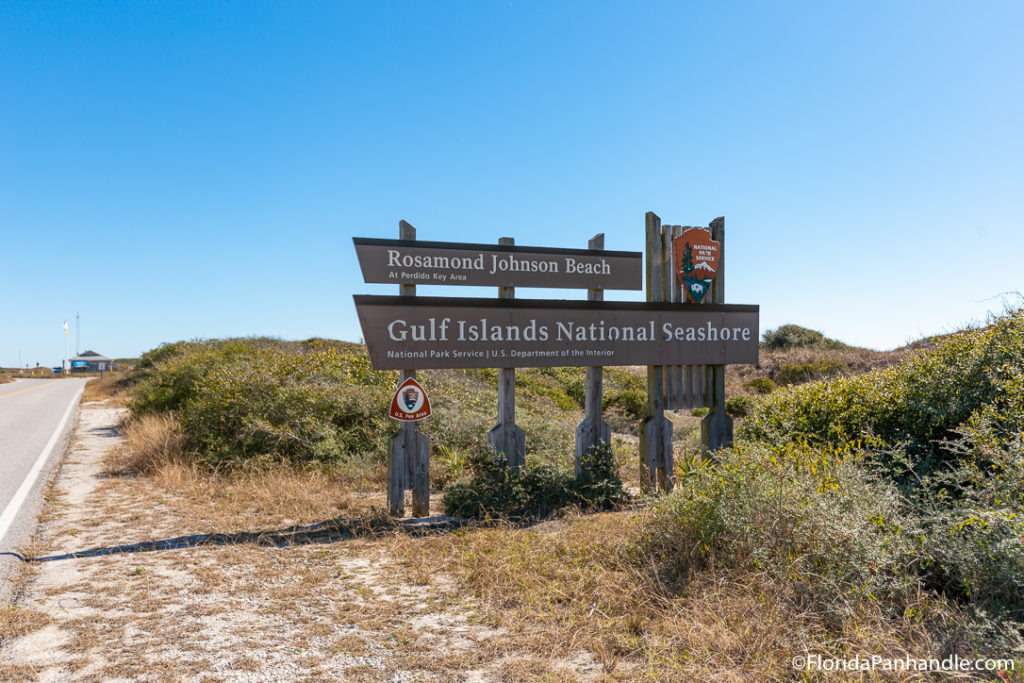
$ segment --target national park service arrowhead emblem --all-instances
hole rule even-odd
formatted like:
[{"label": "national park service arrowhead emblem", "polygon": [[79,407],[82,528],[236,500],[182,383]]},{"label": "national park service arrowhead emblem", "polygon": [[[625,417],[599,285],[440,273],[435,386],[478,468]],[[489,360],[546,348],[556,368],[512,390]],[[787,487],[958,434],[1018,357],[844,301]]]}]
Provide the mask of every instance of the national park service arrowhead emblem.
[{"label": "national park service arrowhead emblem", "polygon": [[705,228],[689,228],[673,240],[673,249],[676,274],[687,295],[688,300],[694,303],[700,303],[709,290],[717,270],[721,255],[720,242],[713,240],[710,231]]},{"label": "national park service arrowhead emblem", "polygon": [[426,393],[421,385],[414,378],[408,378],[397,389],[392,399],[389,411],[389,417],[401,421],[418,421],[429,417],[431,413],[431,406]]}]

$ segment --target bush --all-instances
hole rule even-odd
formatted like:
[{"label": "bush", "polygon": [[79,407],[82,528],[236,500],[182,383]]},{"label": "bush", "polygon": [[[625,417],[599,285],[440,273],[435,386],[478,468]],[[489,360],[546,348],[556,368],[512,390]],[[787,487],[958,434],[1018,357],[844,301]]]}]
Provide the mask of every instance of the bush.
[{"label": "bush", "polygon": [[999,437],[990,422],[982,421],[965,426],[947,447],[958,453],[957,464],[949,469],[927,475],[913,491],[910,504],[920,517],[920,570],[930,588],[992,616],[1011,615],[1018,628],[1024,627],[1024,562],[1024,520],[1019,513],[1024,506],[1024,452],[1019,438],[1007,440]]},{"label": "bush", "polygon": [[905,570],[913,551],[908,530],[899,525],[900,499],[897,490],[874,479],[859,466],[860,454],[852,448],[818,449],[791,444],[777,449],[760,444],[743,449],[719,451],[716,461],[691,470],[672,495],[660,502],[640,544],[645,555],[652,555],[668,580],[679,583],[706,569],[755,572],[798,588],[795,592],[820,609],[835,610],[871,597],[896,596],[913,582]]},{"label": "bush", "polygon": [[1024,311],[1014,311],[983,330],[958,333],[928,351],[920,352],[898,365],[854,377],[845,377],[807,384],[776,392],[756,403],[742,428],[739,436],[754,440],[804,440],[836,446],[865,437],[894,447],[902,443],[913,464],[915,477],[961,459],[943,443],[956,437],[959,426],[986,416],[997,433],[1013,435],[1024,429]]},{"label": "bush", "polygon": [[769,394],[777,388],[777,386],[769,377],[757,377],[744,383],[744,387],[753,392],[760,395]]},{"label": "bush", "polygon": [[690,466],[674,494],[660,503],[638,549],[653,556],[666,578],[680,582],[703,570],[764,574],[806,607],[821,614],[851,609],[868,598],[899,624],[920,611],[923,599],[939,617],[934,625],[937,642],[959,641],[974,652],[1021,651],[1024,613],[1024,438],[1024,312],[1014,310],[982,330],[961,332],[895,366],[857,377],[843,377],[780,390],[751,403],[738,448],[718,452],[716,462]]},{"label": "bush", "polygon": [[725,405],[725,410],[727,414],[733,417],[746,417],[754,401],[748,396],[739,395],[727,398]]},{"label": "bush", "polygon": [[566,470],[547,464],[530,464],[520,469],[510,469],[504,459],[496,459],[493,454],[474,454],[469,461],[470,478],[448,486],[444,491],[442,503],[446,514],[464,518],[491,519],[495,518],[517,520],[542,518],[560,509],[573,505],[589,510],[610,508],[623,502],[627,497],[621,481],[616,474],[612,452],[608,443],[592,450],[585,455],[581,464],[582,474],[577,478]]},{"label": "bush", "polygon": [[626,389],[618,393],[605,395],[603,406],[605,408],[618,408],[637,421],[641,420],[646,416],[648,403],[646,390],[634,389]]},{"label": "bush", "polygon": [[[276,461],[346,467],[382,465],[394,423],[387,418],[387,404],[397,380],[397,372],[373,370],[364,346],[321,339],[293,342],[258,338],[180,342],[163,346],[145,354],[129,377],[134,397],[130,404],[134,415],[170,413],[181,425],[187,449],[196,453],[197,463],[220,467],[256,462]],[[496,371],[425,371],[418,376],[430,393],[436,417],[421,424],[430,439],[434,459],[490,453],[485,434],[495,421]],[[518,421],[527,433],[530,458],[545,462],[558,462],[571,452],[584,371],[578,367],[520,371]],[[607,373],[613,388],[633,382],[633,373]]]},{"label": "bush", "polygon": [[[191,447],[197,450],[205,461],[215,464],[237,459],[271,459],[298,462],[337,462],[365,452],[383,452],[386,448],[386,418],[392,381],[388,374],[372,371],[364,357],[347,355],[335,349],[303,354],[292,354],[279,349],[263,348],[220,364],[195,383],[194,396],[181,408],[181,421]],[[367,371],[380,378],[369,386],[357,376]]]},{"label": "bush", "polygon": [[846,344],[826,337],[820,332],[792,324],[785,324],[773,330],[766,331],[762,336],[762,348],[782,350],[796,348],[817,348],[840,349],[849,348]]}]

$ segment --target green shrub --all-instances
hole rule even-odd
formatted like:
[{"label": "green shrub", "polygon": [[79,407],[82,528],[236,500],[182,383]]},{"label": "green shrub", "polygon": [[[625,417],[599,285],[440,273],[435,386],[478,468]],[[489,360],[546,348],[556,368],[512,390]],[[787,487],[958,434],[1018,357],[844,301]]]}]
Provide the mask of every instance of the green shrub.
[{"label": "green shrub", "polygon": [[[181,408],[181,423],[188,437],[189,447],[200,453],[202,460],[214,464],[232,460],[269,459],[311,463],[341,461],[366,452],[383,452],[386,447],[386,419],[393,377],[371,370],[364,356],[346,354],[333,348],[311,353],[290,353],[276,348],[261,348],[221,363],[195,382],[193,395]],[[370,373],[375,381],[367,382],[364,373]]]},{"label": "green shrub", "polygon": [[715,461],[690,462],[674,494],[660,502],[638,548],[643,558],[653,557],[666,580],[680,582],[701,571],[766,575],[808,610],[824,614],[852,609],[867,599],[899,623],[929,604],[939,642],[957,641],[973,652],[1020,651],[1024,620],[1024,327],[1024,311],[1010,312],[983,329],[958,333],[894,366],[856,377],[841,377],[782,389],[750,402],[737,448],[719,451]]},{"label": "green shrub", "polygon": [[802,440],[837,445],[865,437],[893,446],[903,444],[917,476],[959,461],[961,457],[943,445],[946,440],[956,437],[959,426],[987,416],[996,432],[1014,434],[1024,430],[1024,312],[1018,310],[1003,317],[984,330],[955,333],[930,350],[920,352],[898,365],[857,376],[810,383],[775,392],[755,404],[739,435],[749,440]]},{"label": "green shrub", "polygon": [[469,460],[470,478],[450,485],[444,491],[442,502],[446,514],[462,518],[519,520],[541,518],[570,505],[575,505],[583,509],[608,509],[623,502],[627,497],[621,481],[616,474],[612,451],[608,443],[585,454],[581,464],[582,474],[576,478],[568,470],[549,464],[529,464],[522,469],[511,470],[503,459],[497,459],[491,454],[474,454]]},{"label": "green shrub", "polygon": [[[373,370],[364,346],[322,339],[294,342],[257,338],[178,342],[146,353],[129,376],[134,396],[130,406],[135,413],[173,412],[179,417],[190,448],[198,452],[198,463],[219,466],[270,460],[349,467],[356,463],[382,465],[394,422],[386,418],[387,403],[397,381],[398,373]],[[437,370],[421,372],[419,378],[431,396],[435,416],[420,426],[431,439],[433,457],[440,460],[447,453],[489,453],[485,434],[495,423],[496,372],[490,369],[478,371]],[[581,368],[530,369],[517,373],[519,406],[517,419],[527,433],[528,455],[539,462],[561,463],[571,451],[585,372]],[[613,378],[630,382],[631,375],[609,374]]]},{"label": "green shrub", "polygon": [[974,420],[959,429],[959,436],[945,445],[958,454],[956,464],[947,469],[927,474],[912,492],[909,503],[920,518],[920,570],[931,588],[993,616],[1011,615],[1020,628],[1024,619],[1024,515],[1024,454],[1019,433],[1016,438],[1009,438],[988,419]]},{"label": "green shrub", "polygon": [[691,470],[679,483],[672,495],[659,502],[639,546],[643,556],[652,557],[670,582],[685,582],[694,574],[709,569],[768,574],[774,581],[797,587],[818,609],[835,610],[872,597],[895,597],[915,583],[907,568],[913,554],[910,530],[900,524],[900,498],[896,489],[874,479],[860,465],[860,454],[852,448],[818,449],[792,444],[776,448],[759,444],[741,449],[719,451],[716,460]]},{"label": "green shrub", "polygon": [[636,420],[641,420],[646,416],[648,403],[646,390],[631,388],[612,394],[606,394],[603,403],[605,408],[618,408],[631,417]]},{"label": "green shrub", "polygon": [[704,417],[710,412],[709,408],[705,407],[699,407],[692,409],[691,414],[695,417]]},{"label": "green shrub", "polygon": [[821,348],[838,349],[849,348],[846,344],[826,337],[820,332],[792,324],[786,324],[775,329],[763,332],[761,348],[782,350],[796,348]]},{"label": "green shrub", "polygon": [[746,417],[754,401],[748,396],[739,395],[727,398],[725,404],[725,410],[727,414],[733,417]]},{"label": "green shrub", "polygon": [[744,383],[744,387],[753,392],[760,395],[769,394],[777,388],[777,386],[769,377],[757,377]]}]

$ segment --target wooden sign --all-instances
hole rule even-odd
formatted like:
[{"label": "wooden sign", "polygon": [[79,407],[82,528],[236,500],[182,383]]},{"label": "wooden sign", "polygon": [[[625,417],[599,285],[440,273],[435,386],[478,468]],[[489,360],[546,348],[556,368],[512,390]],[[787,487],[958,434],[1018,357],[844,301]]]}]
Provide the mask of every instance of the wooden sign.
[{"label": "wooden sign", "polygon": [[757,363],[758,356],[758,307],[742,305],[546,300],[473,299],[441,297],[395,297],[355,295],[356,308],[372,364],[379,369],[546,367],[637,365]]},{"label": "wooden sign", "polygon": [[364,281],[370,283],[401,284],[438,284],[442,285],[637,290],[642,289],[642,253],[636,252],[551,248],[521,246],[357,238],[353,238]]},{"label": "wooden sign", "polygon": [[392,399],[389,412],[389,417],[404,422],[414,422],[422,420],[431,415],[431,408],[428,396],[422,386],[413,378],[408,378],[397,389]]},{"label": "wooden sign", "polygon": [[720,243],[712,239],[710,231],[704,228],[689,228],[673,240],[673,251],[675,255],[675,267],[676,275],[689,301],[700,304],[710,288],[714,277],[717,272],[721,254]]}]

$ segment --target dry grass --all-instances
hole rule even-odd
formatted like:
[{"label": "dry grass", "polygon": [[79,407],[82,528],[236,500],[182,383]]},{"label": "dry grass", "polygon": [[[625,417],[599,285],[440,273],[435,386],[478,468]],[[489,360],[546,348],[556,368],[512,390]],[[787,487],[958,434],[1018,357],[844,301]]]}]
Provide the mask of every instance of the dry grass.
[{"label": "dry grass", "polygon": [[[644,514],[626,512],[583,517],[565,522],[552,522],[530,529],[489,529],[431,539],[394,538],[388,553],[399,559],[411,582],[423,571],[444,572],[455,579],[459,594],[480,601],[486,623],[515,635],[509,639],[532,658],[533,666],[547,662],[549,676],[555,664],[584,650],[591,653],[608,679],[666,681],[693,680],[751,681],[800,679],[792,664],[793,657],[811,652],[825,657],[875,654],[896,657],[940,650],[920,625],[895,625],[876,612],[866,611],[845,615],[813,613],[783,588],[754,574],[726,576],[707,571],[686,586],[669,589],[638,559],[630,545]],[[507,679],[531,680],[533,673],[509,671]],[[833,680],[862,680],[858,671]],[[926,600],[918,608],[928,610]]]},{"label": "dry grass", "polygon": [[[327,473],[317,470],[302,470],[282,465],[258,471],[216,474],[191,466],[176,464],[166,464],[151,472],[149,483],[156,489],[174,493],[173,507],[177,518],[183,526],[201,532],[223,532],[257,528],[274,528],[315,523],[333,519],[343,514],[374,516],[378,509],[372,503],[385,504],[383,496],[364,497],[346,489],[344,483]],[[164,499],[158,499],[157,504],[164,505]]]},{"label": "dry grass", "polygon": [[883,352],[860,348],[832,349],[803,347],[777,350],[763,349],[759,351],[759,365],[731,365],[726,367],[726,396],[733,396],[751,394],[751,390],[746,384],[759,377],[775,378],[783,366],[798,366],[818,362],[832,363],[845,368],[845,373],[851,375],[859,374],[898,363],[917,350],[909,347]]},{"label": "dry grass", "polygon": [[22,608],[15,605],[8,605],[0,609],[0,634],[3,634],[3,638],[17,638],[42,628],[51,623],[51,618],[41,612],[35,610]]},{"label": "dry grass", "polygon": [[116,405],[123,405],[127,397],[127,391],[124,387],[122,381],[125,373],[117,372],[107,372],[89,379],[83,391],[82,402],[101,402],[106,401]]},{"label": "dry grass", "polygon": [[[173,414],[144,414],[129,418],[119,428],[125,439],[124,448],[116,451],[108,462],[113,472],[131,472],[137,474],[150,474],[167,467],[190,467],[194,461],[194,454],[186,449],[186,437],[177,419]],[[87,388],[97,381],[93,380],[87,384]]]}]

